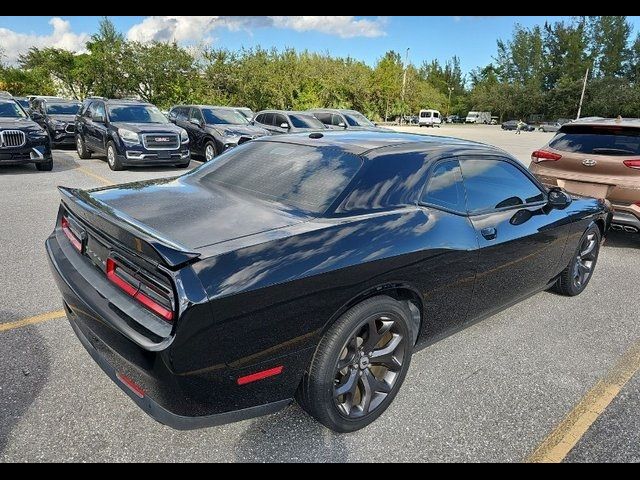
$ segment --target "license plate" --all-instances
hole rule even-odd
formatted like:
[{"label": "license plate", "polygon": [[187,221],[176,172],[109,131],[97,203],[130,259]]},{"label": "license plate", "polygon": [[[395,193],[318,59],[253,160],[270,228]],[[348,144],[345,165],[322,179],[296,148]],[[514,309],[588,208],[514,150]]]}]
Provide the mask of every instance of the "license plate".
[{"label": "license plate", "polygon": [[583,182],[565,181],[564,185],[560,185],[561,181],[557,181],[560,186],[569,192],[584,196],[602,199],[607,198],[608,193],[610,186],[608,185],[596,184]]},{"label": "license plate", "polygon": [[159,159],[170,159],[171,157],[171,153],[169,152],[158,152],[158,154],[157,154]]}]

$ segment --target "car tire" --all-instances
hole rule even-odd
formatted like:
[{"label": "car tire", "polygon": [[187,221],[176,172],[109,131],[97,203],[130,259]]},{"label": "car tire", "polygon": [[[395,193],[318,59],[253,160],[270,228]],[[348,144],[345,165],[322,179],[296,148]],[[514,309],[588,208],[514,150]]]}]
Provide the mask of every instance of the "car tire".
[{"label": "car tire", "polygon": [[50,159],[49,161],[41,163],[36,163],[35,165],[37,170],[40,171],[52,171],[53,169],[53,159]]},{"label": "car tire", "polygon": [[90,159],[91,157],[91,152],[88,150],[84,141],[80,135],[76,135],[76,150],[80,159]]},{"label": "car tire", "polygon": [[598,225],[591,225],[586,231],[582,237],[574,254],[568,266],[561,274],[557,282],[553,287],[556,292],[566,296],[576,296],[580,294],[585,290],[591,279],[595,270],[599,254],[601,242],[601,234]]},{"label": "car tire", "polygon": [[[364,301],[344,313],[325,334],[319,343],[308,370],[305,374],[297,395],[299,403],[312,416],[329,429],[341,433],[351,432],[364,428],[384,413],[399,391],[409,369],[415,336],[412,325],[412,315],[408,306],[387,296],[378,296]],[[373,338],[369,332],[375,332]]]},{"label": "car tire", "polygon": [[218,155],[217,150],[215,143],[215,142],[211,141],[207,141],[204,147],[203,152],[203,158],[205,162],[211,161],[212,160]]},{"label": "car tire", "polygon": [[118,157],[117,151],[115,145],[112,140],[107,143],[107,149],[106,153],[107,157],[107,161],[109,168],[113,171],[118,171],[125,170],[121,162]]}]

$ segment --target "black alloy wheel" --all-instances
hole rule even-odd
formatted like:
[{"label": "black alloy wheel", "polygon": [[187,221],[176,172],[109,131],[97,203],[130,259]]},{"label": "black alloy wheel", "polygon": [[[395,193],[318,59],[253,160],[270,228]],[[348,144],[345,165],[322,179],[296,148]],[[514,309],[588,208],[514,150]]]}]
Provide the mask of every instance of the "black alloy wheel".
[{"label": "black alloy wheel", "polygon": [[578,247],[569,264],[561,274],[554,288],[558,292],[567,296],[576,296],[583,292],[589,283],[593,275],[598,260],[601,240],[601,235],[600,230],[597,225],[592,225],[586,231],[579,242]]},{"label": "black alloy wheel", "polygon": [[407,303],[382,295],[365,300],[342,315],[323,336],[297,394],[298,401],[305,410],[325,426],[339,433],[353,432],[365,427],[378,418],[390,405],[400,389],[409,368],[414,342],[419,327]]}]

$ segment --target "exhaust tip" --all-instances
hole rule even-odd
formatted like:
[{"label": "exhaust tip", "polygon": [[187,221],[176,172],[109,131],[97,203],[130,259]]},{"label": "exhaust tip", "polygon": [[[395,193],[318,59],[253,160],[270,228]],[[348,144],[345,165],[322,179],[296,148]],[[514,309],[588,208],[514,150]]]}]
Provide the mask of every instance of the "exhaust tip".
[{"label": "exhaust tip", "polygon": [[626,226],[625,225],[624,230],[625,232],[630,233],[638,233],[638,229],[636,227]]}]

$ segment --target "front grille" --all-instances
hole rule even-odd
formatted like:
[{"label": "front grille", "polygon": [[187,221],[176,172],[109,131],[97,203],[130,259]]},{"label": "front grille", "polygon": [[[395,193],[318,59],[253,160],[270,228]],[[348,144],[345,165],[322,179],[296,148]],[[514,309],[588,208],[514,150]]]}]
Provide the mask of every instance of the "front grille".
[{"label": "front grille", "polygon": [[21,147],[26,144],[26,136],[24,132],[19,130],[6,130],[0,132],[0,148],[10,148]]},{"label": "front grille", "polygon": [[65,128],[65,132],[70,133],[75,133],[75,125],[73,124],[67,124]]},{"label": "front grille", "polygon": [[174,150],[180,148],[180,139],[178,135],[174,134],[146,134],[142,135],[144,147],[149,150]]}]

